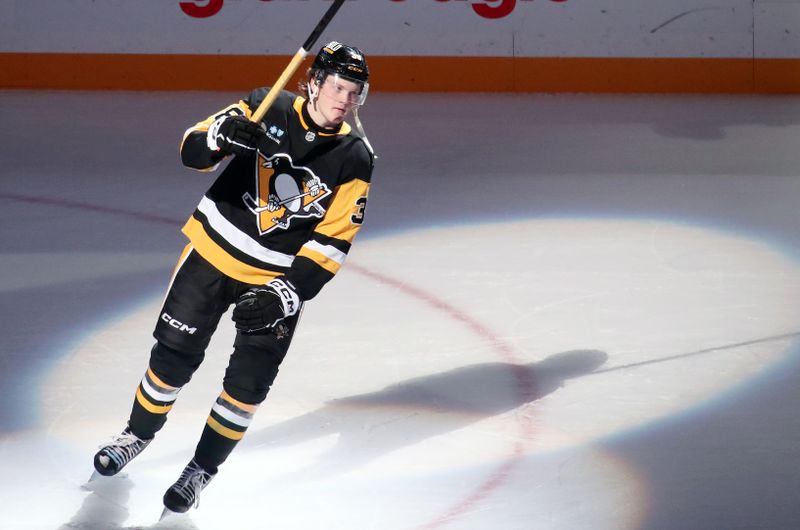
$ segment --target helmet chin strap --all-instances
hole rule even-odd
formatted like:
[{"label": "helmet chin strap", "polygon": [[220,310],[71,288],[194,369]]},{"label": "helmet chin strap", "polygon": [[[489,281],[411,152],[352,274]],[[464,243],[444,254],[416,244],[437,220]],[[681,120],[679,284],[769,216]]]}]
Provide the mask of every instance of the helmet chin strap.
[{"label": "helmet chin strap", "polygon": [[307,89],[309,101],[316,109],[316,104],[320,89],[320,84],[317,82],[316,88],[313,88],[313,82],[308,82]]},{"label": "helmet chin strap", "polygon": [[[316,102],[318,98],[321,88],[326,79],[328,74],[325,72],[320,70],[315,73],[313,80],[309,80],[308,87],[308,91],[309,101],[316,107]],[[311,87],[316,83],[316,88]]]}]

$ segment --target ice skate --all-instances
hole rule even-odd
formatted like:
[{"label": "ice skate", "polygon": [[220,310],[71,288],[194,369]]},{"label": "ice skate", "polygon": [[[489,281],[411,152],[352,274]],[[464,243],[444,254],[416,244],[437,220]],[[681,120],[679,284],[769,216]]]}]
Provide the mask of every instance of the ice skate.
[{"label": "ice skate", "polygon": [[128,427],[120,434],[115,436],[110,443],[103,445],[94,457],[94,465],[95,471],[88,481],[90,482],[100,475],[105,476],[111,476],[115,475],[143,450],[153,439],[145,440],[139,438],[131,432]]},{"label": "ice skate", "polygon": [[199,504],[199,496],[201,491],[205,488],[215,475],[206,471],[193,458],[190,463],[185,467],[179,478],[166,492],[163,498],[165,508],[160,519],[162,519],[171,513],[184,513],[192,507],[198,508]]}]

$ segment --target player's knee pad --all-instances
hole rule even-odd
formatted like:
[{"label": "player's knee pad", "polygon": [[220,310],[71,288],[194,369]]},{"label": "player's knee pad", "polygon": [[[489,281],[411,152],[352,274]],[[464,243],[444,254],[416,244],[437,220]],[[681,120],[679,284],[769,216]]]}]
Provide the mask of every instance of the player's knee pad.
[{"label": "player's knee pad", "polygon": [[181,387],[187,383],[191,378],[193,374],[203,361],[204,357],[204,352],[182,352],[167,346],[157,341],[151,350],[150,363],[150,367],[157,376],[167,384],[176,387]]},{"label": "player's knee pad", "polygon": [[280,365],[285,355],[285,350],[278,348],[263,348],[253,344],[237,344],[224,377],[223,386],[226,392],[236,399],[245,403],[258,404],[264,401],[278,373]]}]

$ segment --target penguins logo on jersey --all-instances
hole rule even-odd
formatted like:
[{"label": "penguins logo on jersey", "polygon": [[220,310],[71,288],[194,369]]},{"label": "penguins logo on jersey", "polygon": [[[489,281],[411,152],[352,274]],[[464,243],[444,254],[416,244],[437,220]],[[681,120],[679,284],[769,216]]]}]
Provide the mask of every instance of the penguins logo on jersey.
[{"label": "penguins logo on jersey", "polygon": [[268,158],[260,152],[257,161],[257,175],[255,185],[256,198],[247,191],[243,196],[243,200],[248,209],[256,215],[259,233],[263,235],[277,229],[288,229],[293,218],[321,217],[326,213],[319,201],[331,194],[331,190],[308,168],[295,166],[289,156],[284,154],[277,154]]}]

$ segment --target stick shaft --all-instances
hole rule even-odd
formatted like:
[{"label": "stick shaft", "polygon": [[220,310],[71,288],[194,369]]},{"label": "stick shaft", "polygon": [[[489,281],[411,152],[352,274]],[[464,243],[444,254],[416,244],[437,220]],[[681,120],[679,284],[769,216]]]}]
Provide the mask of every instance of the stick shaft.
[{"label": "stick shaft", "polygon": [[278,79],[270,89],[265,97],[251,117],[251,121],[258,123],[262,119],[277,97],[280,92],[286,85],[290,79],[292,77],[308,54],[304,48],[300,48],[295,54],[289,64],[284,70]]},{"label": "stick shaft", "polygon": [[307,52],[310,51],[316,41],[335,15],[344,2],[346,0],[334,0],[333,4],[329,8],[302,46]]},{"label": "stick shaft", "polygon": [[251,121],[256,122],[260,122],[263,117],[274,102],[278,95],[298,69],[304,60],[308,55],[309,51],[335,15],[345,0],[335,0],[318,23],[303,45],[295,54],[276,82],[273,85],[259,106],[251,117]]}]

